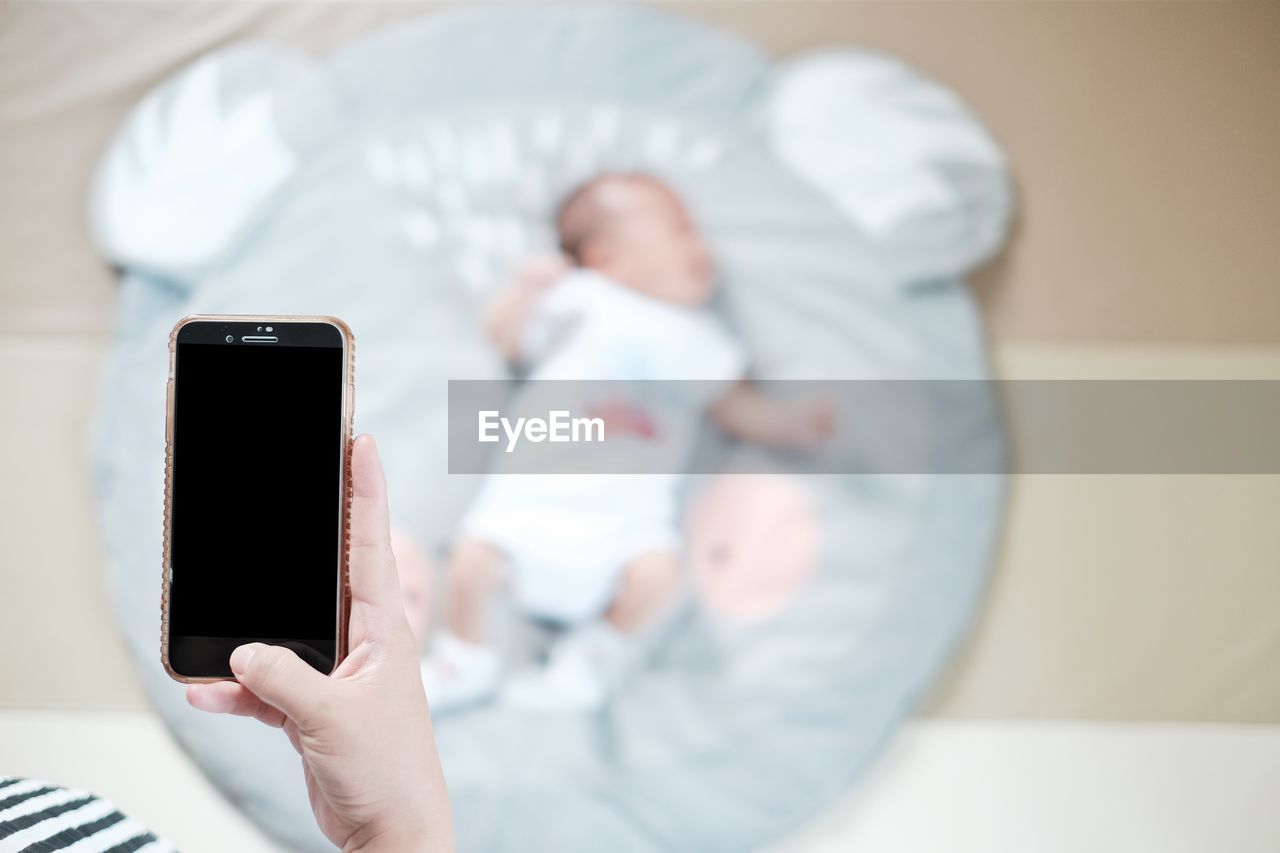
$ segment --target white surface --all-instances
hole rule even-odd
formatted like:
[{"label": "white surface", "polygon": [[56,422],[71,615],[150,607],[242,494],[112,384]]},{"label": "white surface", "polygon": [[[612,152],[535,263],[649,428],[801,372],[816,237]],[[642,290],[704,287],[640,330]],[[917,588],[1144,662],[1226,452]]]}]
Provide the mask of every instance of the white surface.
[{"label": "white surface", "polygon": [[[1280,809],[1275,808],[1275,792],[1280,789],[1280,726],[1018,722],[1001,723],[916,721],[886,750],[864,785],[790,840],[773,848],[773,853],[922,853],[928,851],[1003,853],[1114,853],[1151,850],[1163,853],[1274,853],[1280,849]],[[171,741],[160,722],[148,712],[85,712],[0,710],[0,772],[31,776],[93,791],[187,851],[220,850],[261,853],[279,850],[217,793]]]},{"label": "white surface", "polygon": [[30,711],[0,710],[0,774],[36,777],[53,783],[84,789],[111,801],[122,813],[134,818],[185,852],[232,851],[239,853],[277,853],[281,851],[219,794],[170,737],[158,717],[147,711],[127,712]]},{"label": "white surface", "polygon": [[1280,810],[1276,806],[1276,791],[1280,789],[1280,726],[1242,726],[1199,724],[1122,724],[1066,722],[915,722],[882,755],[863,786],[788,843],[776,846],[772,853],[830,853],[854,850],[864,853],[1005,853],[1134,853],[1139,850],[1166,853],[1274,853],[1280,849]]}]

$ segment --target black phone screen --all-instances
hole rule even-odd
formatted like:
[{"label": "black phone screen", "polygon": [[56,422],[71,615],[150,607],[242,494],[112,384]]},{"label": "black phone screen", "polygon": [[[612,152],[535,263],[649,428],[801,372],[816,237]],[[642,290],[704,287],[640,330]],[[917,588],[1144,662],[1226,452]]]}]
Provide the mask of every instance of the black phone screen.
[{"label": "black phone screen", "polygon": [[[173,384],[170,559],[169,665],[178,673],[190,677],[231,676],[227,658],[238,644],[257,641],[289,646],[318,671],[331,672],[335,662],[340,601],[340,556],[344,504],[342,474],[345,457],[343,421],[344,351],[341,331],[327,323],[273,323],[271,335],[262,335],[259,324],[195,322],[179,329]],[[256,335],[266,341],[245,342]]]}]

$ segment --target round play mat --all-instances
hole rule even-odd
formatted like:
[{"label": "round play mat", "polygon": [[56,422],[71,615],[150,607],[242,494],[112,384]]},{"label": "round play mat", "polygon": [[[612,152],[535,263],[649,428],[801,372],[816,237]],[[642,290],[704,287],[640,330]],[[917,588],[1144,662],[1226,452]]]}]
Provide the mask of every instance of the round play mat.
[{"label": "round play mat", "polygon": [[[161,669],[158,651],[164,388],[168,328],[185,313],[313,313],[342,316],[358,338],[356,428],[379,436],[396,523],[434,549],[446,543],[477,479],[446,474],[446,380],[503,378],[505,367],[481,339],[477,311],[519,257],[550,245],[549,215],[559,197],[581,179],[610,168],[656,172],[679,188],[711,241],[722,274],[719,307],[748,350],[753,376],[766,379],[984,379],[988,370],[980,323],[961,276],[1000,247],[1010,215],[1011,186],[1001,152],[956,96],[896,61],[848,49],[774,64],[742,41],[650,10],[623,8],[516,6],[445,11],[362,39],[320,61],[271,45],[244,45],[206,56],[148,94],[119,132],[99,169],[90,215],[102,254],[124,270],[119,311],[95,427],[94,476],[114,606],[150,698],[188,752],[236,803],[276,836],[301,849],[326,849],[310,813],[299,765],[286,739],[249,721],[197,714]],[[644,669],[600,715],[547,717],[495,706],[440,720],[438,729],[461,850],[566,851],[736,850],[756,846],[803,822],[849,785],[930,684],[965,628],[982,591],[1003,504],[998,475],[796,476],[774,473],[692,481],[686,516],[691,604]],[[1000,447],[995,412],[948,439]]]}]

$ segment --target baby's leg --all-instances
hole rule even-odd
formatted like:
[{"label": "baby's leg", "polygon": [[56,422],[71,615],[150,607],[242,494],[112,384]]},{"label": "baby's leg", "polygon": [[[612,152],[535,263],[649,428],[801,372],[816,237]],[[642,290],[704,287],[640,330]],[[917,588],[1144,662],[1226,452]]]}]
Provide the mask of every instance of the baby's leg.
[{"label": "baby's leg", "polygon": [[624,567],[616,596],[601,618],[578,625],[565,632],[551,647],[547,666],[535,673],[518,675],[510,680],[504,690],[505,700],[518,707],[547,711],[590,711],[603,705],[643,657],[645,638],[637,636],[655,624],[676,600],[682,582],[680,561],[673,551],[650,551],[635,557]]},{"label": "baby's leg", "polygon": [[463,537],[456,541],[450,553],[447,569],[447,587],[445,607],[445,621],[450,631],[459,638],[470,643],[482,643],[488,640],[490,627],[488,623],[493,599],[502,582],[502,555],[493,545],[480,539]]},{"label": "baby's leg", "polygon": [[414,538],[402,530],[392,529],[391,534],[391,544],[398,571],[405,614],[419,647],[425,643],[430,623],[432,566],[429,556]]},{"label": "baby's leg", "polygon": [[488,641],[491,602],[502,580],[502,555],[494,546],[480,539],[463,537],[456,541],[449,554],[444,617],[446,628],[436,634],[431,653],[421,670],[432,712],[445,713],[487,700],[497,691],[501,673],[501,661],[497,651]]},{"label": "baby's leg", "polygon": [[649,626],[675,601],[681,585],[682,570],[678,555],[674,552],[658,550],[644,553],[630,561],[625,567],[620,581],[618,593],[605,613],[606,620],[621,633],[633,634]]}]

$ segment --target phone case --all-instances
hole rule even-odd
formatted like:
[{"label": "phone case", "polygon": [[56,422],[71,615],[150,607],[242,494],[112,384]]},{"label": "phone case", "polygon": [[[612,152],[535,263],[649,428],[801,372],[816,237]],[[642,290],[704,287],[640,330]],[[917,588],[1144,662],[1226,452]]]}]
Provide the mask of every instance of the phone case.
[{"label": "phone case", "polygon": [[169,620],[171,584],[170,547],[172,508],[172,488],[174,389],[177,337],[180,330],[189,323],[206,321],[259,323],[320,322],[328,323],[338,328],[344,338],[343,357],[343,371],[345,375],[342,424],[345,453],[342,476],[343,508],[342,532],[339,548],[339,583],[337,591],[337,641],[334,667],[339,666],[348,653],[348,627],[351,603],[348,570],[350,543],[350,516],[353,493],[351,462],[353,437],[355,340],[350,328],[344,321],[332,316],[280,315],[189,315],[176,322],[169,336],[169,363],[166,390],[164,512],[162,546],[161,630],[160,643],[161,662],[168,676],[182,683],[203,683],[235,679],[226,677],[190,677],[179,674],[171,666],[169,656]]}]

